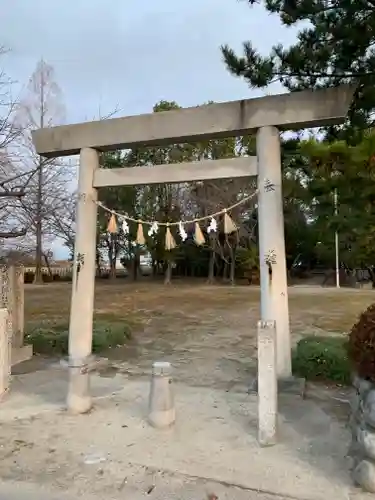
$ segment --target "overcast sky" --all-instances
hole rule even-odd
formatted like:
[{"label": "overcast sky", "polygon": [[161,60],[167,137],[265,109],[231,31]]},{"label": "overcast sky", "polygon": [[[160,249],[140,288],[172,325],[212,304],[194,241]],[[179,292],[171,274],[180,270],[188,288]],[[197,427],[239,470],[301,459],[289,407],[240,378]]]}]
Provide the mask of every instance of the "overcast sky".
[{"label": "overcast sky", "polygon": [[0,19],[1,23],[0,42],[12,49],[6,61],[6,70],[21,86],[26,84],[38,61],[42,57],[55,68],[56,79],[64,94],[67,122],[85,121],[106,114],[119,106],[121,115],[130,115],[151,111],[153,105],[161,99],[174,100],[182,106],[193,106],[209,100],[220,101],[241,99],[262,94],[250,90],[244,81],[231,76],[226,70],[221,58],[220,45],[227,43],[240,51],[242,41],[251,40],[265,55],[277,41],[287,45],[294,41],[295,31],[281,27],[277,16],[270,16],[261,7],[249,8],[246,1],[228,0],[61,0],[1,0]]}]

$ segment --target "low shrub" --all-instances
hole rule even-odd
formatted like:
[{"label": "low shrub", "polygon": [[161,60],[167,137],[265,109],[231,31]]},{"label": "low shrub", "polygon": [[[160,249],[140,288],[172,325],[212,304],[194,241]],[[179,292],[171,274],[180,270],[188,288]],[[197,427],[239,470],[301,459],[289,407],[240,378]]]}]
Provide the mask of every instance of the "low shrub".
[{"label": "low shrub", "polygon": [[73,274],[69,273],[68,274],[60,276],[59,279],[60,277],[59,281],[67,282],[71,282],[72,280],[72,275]]},{"label": "low shrub", "polygon": [[[53,281],[60,281],[61,277],[57,274],[53,274],[51,275],[46,273],[42,273],[42,278],[44,283],[49,283]],[[34,282],[35,274],[34,272],[26,271],[24,274],[24,283],[27,284],[31,284]]]},{"label": "low shrub", "polygon": [[24,282],[25,284],[29,284],[33,283],[34,279],[34,273],[32,272],[25,272],[24,275]]},{"label": "low shrub", "polygon": [[[69,337],[68,326],[65,324],[54,324],[35,328],[25,334],[25,342],[33,345],[33,349],[35,353],[46,355],[63,356],[68,355],[68,345]],[[93,333],[92,352],[99,353],[111,348],[123,345],[131,338],[131,330],[128,324],[123,322],[119,323],[111,323],[100,321],[94,321]]]},{"label": "low shrub", "polygon": [[348,355],[354,372],[363,378],[371,381],[375,383],[375,303],[367,308],[361,315],[357,323],[353,326],[349,335],[348,350]]},{"label": "low shrub", "polygon": [[292,361],[293,373],[309,380],[320,380],[331,381],[343,384],[350,384],[351,380],[351,367],[348,356],[347,347],[347,336],[337,337],[308,336],[299,341],[292,354]]}]

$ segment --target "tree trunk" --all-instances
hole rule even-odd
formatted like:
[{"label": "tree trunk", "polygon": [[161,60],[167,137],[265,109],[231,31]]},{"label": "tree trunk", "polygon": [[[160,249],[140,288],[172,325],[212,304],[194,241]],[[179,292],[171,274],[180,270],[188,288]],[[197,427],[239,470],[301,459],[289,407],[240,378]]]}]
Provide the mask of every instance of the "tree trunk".
[{"label": "tree trunk", "polygon": [[43,255],[42,244],[42,191],[43,179],[42,162],[41,158],[39,163],[38,178],[37,200],[36,213],[36,246],[35,265],[34,284],[39,284],[43,283],[42,266]]},{"label": "tree trunk", "polygon": [[373,267],[368,266],[366,267],[370,275],[370,278],[372,283],[372,287],[375,288],[375,273]]},{"label": "tree trunk", "polygon": [[164,283],[165,285],[169,285],[171,284],[172,274],[172,263],[169,259],[165,270],[165,274]]},{"label": "tree trunk", "polygon": [[208,284],[213,284],[215,281],[215,254],[214,250],[211,250],[210,254],[208,270],[208,281],[207,279]]},{"label": "tree trunk", "polygon": [[157,275],[158,267],[158,262],[155,260],[153,260],[152,263],[152,278],[155,279]]},{"label": "tree trunk", "polygon": [[230,263],[229,274],[229,280],[231,285],[234,286],[236,283],[236,279],[235,275],[236,271],[236,263],[234,259],[231,259]]},{"label": "tree trunk", "polygon": [[138,264],[136,256],[131,262],[131,278],[134,282],[138,280]]},{"label": "tree trunk", "polygon": [[195,276],[196,278],[196,266],[195,261],[192,261],[190,267],[190,277],[194,278]]},{"label": "tree trunk", "polygon": [[115,258],[111,260],[110,265],[110,276],[109,274],[110,279],[116,279],[116,260]]},{"label": "tree trunk", "polygon": [[131,265],[132,271],[132,279],[133,281],[137,281],[139,276],[140,266],[140,260],[139,249],[136,249],[135,252],[134,258],[132,261],[132,267]]},{"label": "tree trunk", "polygon": [[236,267],[235,258],[235,250],[233,249],[231,249],[231,253],[230,270],[230,277],[229,277],[231,285],[234,286],[235,284],[235,271]]},{"label": "tree trunk", "polygon": [[43,256],[46,266],[48,270],[49,276],[52,277],[53,275],[50,265],[49,260],[47,256],[48,255],[43,252]]},{"label": "tree trunk", "polygon": [[224,261],[222,273],[222,277],[223,281],[226,281],[227,280],[228,272],[228,263],[225,259]]},{"label": "tree trunk", "polygon": [[112,279],[116,279],[116,254],[114,240],[112,236],[111,235],[109,242],[108,252],[109,268],[110,266],[109,273],[109,278]]},{"label": "tree trunk", "polygon": [[100,261],[100,253],[98,249],[96,249],[96,266],[98,277],[101,277],[102,271]]},{"label": "tree trunk", "polygon": [[[43,159],[39,155],[38,174],[37,200],[36,215],[36,257],[35,268],[34,283],[39,284],[43,283],[42,266],[43,253],[42,248],[42,224],[43,194]],[[40,129],[44,129],[45,98],[44,94],[45,88],[43,59],[42,61],[40,91]]]}]

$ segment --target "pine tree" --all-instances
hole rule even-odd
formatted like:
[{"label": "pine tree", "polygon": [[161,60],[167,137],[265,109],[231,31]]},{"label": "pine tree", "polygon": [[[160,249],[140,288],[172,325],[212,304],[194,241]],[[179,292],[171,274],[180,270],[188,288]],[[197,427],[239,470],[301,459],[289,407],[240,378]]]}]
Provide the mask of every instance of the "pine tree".
[{"label": "pine tree", "polygon": [[[285,88],[290,91],[308,88],[319,88],[338,85],[350,82],[356,85],[355,99],[349,114],[350,137],[354,142],[360,138],[361,131],[374,123],[375,91],[375,0],[248,0],[249,4],[262,3],[270,13],[276,13],[285,26],[293,26],[302,21],[309,26],[300,29],[296,43],[285,49],[282,44],[276,45],[268,56],[262,57],[251,41],[243,42],[243,55],[239,57],[229,46],[223,46],[222,51],[225,63],[230,72],[245,79],[252,88],[265,88],[273,81],[280,81]],[[329,134],[337,137],[337,129],[330,129]],[[349,131],[347,126],[344,131]]]}]

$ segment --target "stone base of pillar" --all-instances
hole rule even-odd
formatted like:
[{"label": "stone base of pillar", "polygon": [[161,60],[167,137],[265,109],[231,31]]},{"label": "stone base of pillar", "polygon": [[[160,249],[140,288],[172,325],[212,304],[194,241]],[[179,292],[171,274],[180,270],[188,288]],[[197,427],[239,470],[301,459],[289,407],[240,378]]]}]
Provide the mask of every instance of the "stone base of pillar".
[{"label": "stone base of pillar", "polygon": [[259,369],[258,376],[258,441],[261,446],[271,446],[275,445],[277,441],[278,421],[277,371],[276,340],[276,326],[275,321],[258,321],[257,331],[258,329],[258,365]]},{"label": "stone base of pillar", "polygon": [[11,366],[14,366],[25,361],[30,360],[33,356],[33,346],[31,345],[25,345],[21,347],[12,347],[11,354]]},{"label": "stone base of pillar", "polygon": [[[292,394],[300,396],[303,398],[305,397],[306,385],[306,381],[304,378],[292,377],[278,379],[278,394]],[[256,375],[251,381],[249,386],[248,393],[258,393],[258,379]]]},{"label": "stone base of pillar", "polygon": [[90,393],[90,375],[86,365],[76,366],[72,366],[72,362],[69,367],[69,386],[67,400],[67,410],[73,414],[81,414],[86,413],[92,409],[92,401]]},{"label": "stone base of pillar", "polygon": [[[87,361],[85,367],[89,373],[94,372],[99,372],[102,370],[104,371],[111,368],[111,364],[109,358],[100,357],[95,355],[91,355],[87,357]],[[53,364],[54,367],[59,368],[67,369],[70,367],[70,363],[69,358],[61,358],[58,362]]]}]

